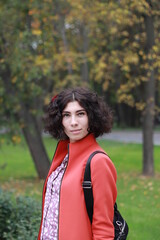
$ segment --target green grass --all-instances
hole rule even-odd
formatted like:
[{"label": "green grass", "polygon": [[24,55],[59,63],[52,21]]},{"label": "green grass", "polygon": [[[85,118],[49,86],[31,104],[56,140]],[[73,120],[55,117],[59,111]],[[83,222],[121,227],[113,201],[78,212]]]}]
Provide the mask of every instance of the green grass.
[{"label": "green grass", "polygon": [[[117,201],[120,211],[128,223],[130,228],[128,240],[159,240],[160,230],[159,224],[160,220],[160,165],[159,159],[160,153],[160,147],[158,146],[154,147],[155,167],[155,177],[153,178],[145,177],[141,175],[142,167],[142,145],[138,144],[125,144],[103,140],[99,140],[100,145],[104,148],[116,166],[118,178],[117,179],[117,184],[118,194]],[[13,191],[15,195],[19,195],[19,194],[31,196],[41,201],[41,194],[43,185],[43,181],[38,179],[31,157],[24,142],[18,145],[14,145],[5,143],[0,147],[0,181],[2,189]],[[51,160],[55,148],[56,142],[49,138],[44,138],[44,142],[50,158]]]}]

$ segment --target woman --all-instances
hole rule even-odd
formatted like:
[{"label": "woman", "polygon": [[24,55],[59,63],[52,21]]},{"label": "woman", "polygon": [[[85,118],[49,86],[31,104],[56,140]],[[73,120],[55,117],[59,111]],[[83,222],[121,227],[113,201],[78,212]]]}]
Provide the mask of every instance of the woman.
[{"label": "woman", "polygon": [[95,93],[83,88],[66,89],[52,99],[48,107],[47,114],[45,118],[45,131],[49,132],[53,137],[59,140],[48,175],[44,184],[42,208],[42,217],[38,240],[47,240],[51,239],[58,240],[100,240],[104,239],[109,240],[114,240],[114,228],[113,224],[114,206],[117,194],[116,183],[116,171],[112,162],[109,157],[101,153],[95,155],[92,160],[91,165],[91,177],[94,201],[93,220],[91,224],[87,214],[82,185],[85,167],[87,160],[91,153],[97,150],[103,151],[96,141],[97,137],[111,130],[112,122],[112,114],[101,98]]}]

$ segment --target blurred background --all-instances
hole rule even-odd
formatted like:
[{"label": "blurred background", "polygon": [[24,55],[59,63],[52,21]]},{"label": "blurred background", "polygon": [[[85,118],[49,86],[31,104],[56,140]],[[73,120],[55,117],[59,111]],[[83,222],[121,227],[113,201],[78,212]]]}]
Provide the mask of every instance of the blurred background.
[{"label": "blurred background", "polygon": [[[160,147],[154,143],[154,134],[160,133],[160,6],[159,0],[117,0],[113,1],[69,0],[26,0],[22,1],[16,0],[0,0],[0,7],[0,185],[0,223],[4,222],[0,226],[0,239],[36,239],[37,228],[33,230],[33,223],[22,228],[22,224],[15,225],[14,230],[9,230],[17,220],[11,218],[11,213],[8,206],[14,207],[16,213],[29,211],[17,210],[17,206],[8,192],[12,191],[14,196],[31,196],[35,200],[40,199],[44,179],[48,171],[54,150],[57,142],[43,134],[43,126],[42,119],[45,108],[51,98],[64,88],[79,86],[91,88],[104,98],[106,102],[114,111],[114,122],[113,131],[119,131],[121,136],[138,131],[141,135],[141,142],[133,144],[129,143],[129,134],[125,136],[128,142],[119,143],[119,138],[115,137],[114,141],[104,138],[99,140],[114,161],[119,175],[118,179],[119,199],[122,210],[126,214],[132,229],[128,239],[158,239],[160,228],[154,223],[160,221],[160,205],[158,201],[160,194],[160,188],[158,184],[160,177]],[[22,203],[29,200],[22,199],[18,206]],[[147,225],[146,220],[151,219]],[[25,206],[30,206],[28,201]],[[152,211],[148,212],[152,205]]]}]

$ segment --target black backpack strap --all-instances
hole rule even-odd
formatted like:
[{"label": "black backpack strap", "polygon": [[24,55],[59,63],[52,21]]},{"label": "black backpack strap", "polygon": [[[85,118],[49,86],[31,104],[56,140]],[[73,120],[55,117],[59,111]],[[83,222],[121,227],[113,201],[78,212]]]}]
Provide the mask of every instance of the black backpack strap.
[{"label": "black backpack strap", "polygon": [[[93,196],[91,179],[91,175],[90,164],[92,159],[95,154],[100,153],[107,155],[106,153],[101,151],[97,150],[90,155],[87,161],[87,162],[84,175],[83,187],[84,195],[86,206],[87,212],[91,223],[92,225],[93,209]],[[128,225],[118,210],[117,205],[115,202],[114,207],[114,220],[113,220],[115,235],[114,240],[123,240],[127,239],[127,237],[129,229]]]},{"label": "black backpack strap", "polygon": [[82,185],[83,187],[84,195],[86,206],[87,212],[91,223],[92,223],[93,209],[93,194],[92,190],[91,175],[90,164],[92,159],[94,155],[98,153],[102,153],[106,155],[108,155],[105,152],[98,150],[94,152],[89,156],[89,157],[87,161],[87,163],[85,169],[84,176],[84,180]]}]

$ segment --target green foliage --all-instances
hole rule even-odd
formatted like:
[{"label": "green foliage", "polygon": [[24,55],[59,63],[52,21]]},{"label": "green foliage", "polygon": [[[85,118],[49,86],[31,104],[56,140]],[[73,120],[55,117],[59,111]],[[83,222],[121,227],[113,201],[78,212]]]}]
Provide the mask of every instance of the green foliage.
[{"label": "green foliage", "polygon": [[[0,74],[0,103],[4,104],[5,108],[0,110],[1,118],[1,122],[4,118],[3,124],[14,122],[14,117],[10,118],[8,116],[13,116],[20,111],[22,101],[28,105],[30,110],[37,113],[42,107],[44,103],[48,102],[51,93],[63,88],[79,84],[93,85],[94,81],[100,86],[104,93],[112,92],[114,98],[108,100],[112,102],[124,102],[132,107],[134,106],[141,110],[143,109],[142,88],[144,82],[147,81],[152,69],[155,68],[155,79],[159,81],[159,68],[160,62],[158,57],[160,52],[159,35],[159,3],[155,0],[150,5],[149,1],[139,0],[129,1],[125,0],[121,1],[97,1],[93,3],[77,0],[73,1],[53,0],[40,2],[37,0],[20,2],[16,0],[1,1],[0,8],[0,41],[1,45]],[[150,52],[146,52],[146,36],[144,20],[144,15],[153,17],[154,23],[155,43]],[[88,80],[84,81],[82,70],[84,66],[87,70],[88,74]],[[15,98],[11,97],[13,93],[17,96]],[[118,95],[114,95],[117,91]]]},{"label": "green foliage", "polygon": [[10,196],[8,195],[3,195],[2,190],[0,190],[0,239],[3,239],[3,233],[7,231],[8,229],[7,230],[8,226],[7,228],[8,223],[7,223],[10,218],[10,217],[12,213],[12,204],[10,198]]},{"label": "green foliage", "polygon": [[[66,0],[48,0],[44,1],[34,0],[30,1],[26,0],[22,2],[18,0],[7,0],[0,3],[0,106],[0,124],[4,127],[10,130],[10,139],[14,142],[20,142],[20,132],[30,124],[29,129],[36,125],[40,126],[40,119],[44,105],[48,104],[50,98],[62,89],[78,85],[90,86],[96,90],[100,95],[104,95],[106,100],[115,110],[117,122],[123,125],[139,126],[141,122],[140,114],[150,102],[154,103],[154,93],[146,100],[144,100],[144,85],[149,81],[154,69],[155,93],[157,105],[151,112],[156,112],[157,116],[160,112],[159,100],[160,68],[160,33],[159,29],[160,5],[158,0],[149,1],[145,0],[138,0],[130,1],[126,0],[116,1],[94,1]],[[153,21],[152,31],[154,34],[148,34],[152,37],[154,35],[154,45],[149,49],[147,49],[147,34],[145,24],[145,17],[150,17]],[[27,119],[27,115],[33,115],[32,122]],[[132,110],[132,114],[129,114],[128,109]]]},{"label": "green foliage", "polygon": [[[159,237],[159,227],[156,223],[160,221],[159,208],[160,210],[160,186],[159,182],[160,178],[160,161],[159,163],[160,150],[159,146],[154,146],[155,154],[155,164],[156,174],[154,178],[144,177],[140,174],[142,166],[142,144],[128,144],[115,142],[104,140],[99,140],[100,145],[103,147],[111,158],[115,165],[117,170],[118,207],[129,224],[130,230],[128,240],[136,239],[141,240],[157,240]],[[6,190],[12,190],[14,195],[26,195],[39,200],[40,202],[42,198],[42,193],[43,181],[39,181],[36,177],[36,172],[31,158],[27,152],[26,147],[20,144],[15,146],[5,144],[1,146],[0,159],[1,159],[0,166],[0,177],[1,187]],[[3,195],[3,215],[10,216],[12,208],[12,203],[16,204],[12,194]],[[51,160],[56,146],[56,141],[47,137],[43,140]],[[24,203],[26,202],[26,198],[20,197],[23,209]],[[2,171],[1,164],[7,162],[7,166]],[[37,220],[37,230],[39,226],[39,220]],[[4,223],[3,222],[0,218],[0,223]],[[42,210],[38,210],[40,214]],[[22,216],[26,216],[25,212]],[[3,224],[3,228],[7,225]],[[33,239],[26,235],[29,239]],[[0,199],[2,197],[0,193]]]},{"label": "green foliage", "polygon": [[7,239],[8,240],[29,240],[27,239],[35,240],[37,237],[38,232],[40,224],[40,214],[41,204],[35,200],[28,197],[17,197],[16,200],[13,196],[13,194],[0,190],[0,239],[3,240]]}]

